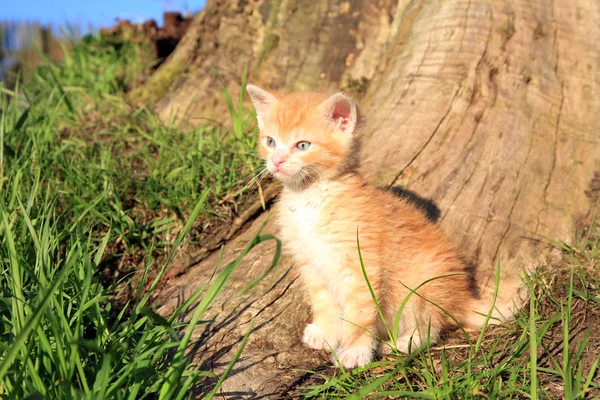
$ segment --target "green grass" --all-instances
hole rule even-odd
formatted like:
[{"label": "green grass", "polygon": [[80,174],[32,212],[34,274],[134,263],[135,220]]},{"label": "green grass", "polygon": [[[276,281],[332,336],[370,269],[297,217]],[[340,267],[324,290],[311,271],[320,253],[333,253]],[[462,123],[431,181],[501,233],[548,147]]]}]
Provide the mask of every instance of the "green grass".
[{"label": "green grass", "polygon": [[600,398],[600,357],[598,353],[600,346],[600,299],[597,293],[600,286],[600,234],[594,237],[583,238],[575,249],[562,243],[554,243],[564,251],[565,264],[542,269],[527,277],[525,281],[531,294],[527,310],[517,314],[515,320],[500,327],[486,327],[483,332],[473,333],[471,337],[466,333],[455,335],[448,345],[430,347],[414,355],[394,354],[368,366],[350,371],[342,369],[323,372],[305,371],[310,384],[297,390],[298,397],[307,399],[318,398],[345,398],[350,399],[399,397],[433,399],[459,398],[463,399],[536,398],[569,399]]},{"label": "green grass", "polygon": [[[260,235],[229,265],[220,267],[218,272],[169,317],[159,316],[148,300],[169,267],[174,253],[201,229],[200,221],[225,219],[219,199],[239,191],[245,177],[253,173],[255,161],[250,155],[256,135],[244,126],[243,109],[231,109],[236,128],[204,127],[182,130],[177,125],[160,123],[148,109],[127,104],[124,93],[144,66],[139,65],[139,49],[132,45],[116,48],[91,36],[68,52],[64,64],[42,66],[30,84],[11,91],[0,87],[0,296],[0,398],[59,398],[70,399],[145,398],[178,399],[187,397],[188,389],[208,379],[221,383],[226,376],[216,377],[210,371],[199,371],[185,351],[198,324],[245,254],[260,242],[275,238]],[[141,258],[145,280],[151,267],[162,260],[152,282],[141,281],[121,308],[115,310],[115,284],[104,287],[100,279],[109,259],[135,253]],[[179,322],[178,317],[193,304],[198,304],[190,322]]]},{"label": "green grass", "polygon": [[27,129],[32,125],[47,124],[35,144],[26,136],[12,136],[6,146],[8,153],[28,157],[22,150],[31,150],[45,155],[37,160],[46,164],[42,170],[53,185],[59,186],[63,208],[71,210],[78,217],[96,220],[98,225],[110,226],[128,244],[137,238],[144,238],[145,231],[155,229],[157,223],[165,224],[165,217],[182,219],[193,207],[206,190],[209,194],[201,215],[218,215],[214,208],[220,199],[239,187],[244,178],[252,173],[256,161],[250,154],[254,151],[256,136],[246,128],[243,110],[232,108],[230,112],[235,123],[232,131],[218,127],[204,126],[183,130],[171,123],[163,124],[145,107],[134,108],[125,101],[123,92],[133,78],[126,78],[121,71],[141,71],[142,67],[136,66],[137,48],[124,47],[118,51],[99,40],[87,38],[83,45],[75,47],[62,66],[49,65],[40,69],[35,84],[25,88],[25,97],[31,106],[23,111],[28,114],[19,129]]}]

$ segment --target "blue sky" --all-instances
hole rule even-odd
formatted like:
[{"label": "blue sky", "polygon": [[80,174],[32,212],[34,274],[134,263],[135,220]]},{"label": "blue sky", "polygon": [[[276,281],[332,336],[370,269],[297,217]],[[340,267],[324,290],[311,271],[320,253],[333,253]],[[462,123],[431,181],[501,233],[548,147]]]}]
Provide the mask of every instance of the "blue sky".
[{"label": "blue sky", "polygon": [[204,7],[206,0],[0,0],[0,20],[38,21],[45,24],[63,25],[67,23],[78,25],[85,29],[90,24],[95,27],[110,26],[114,24],[115,18],[128,19],[134,22],[139,22],[153,17],[158,23],[162,25],[162,12],[167,11],[183,11],[187,9],[193,12],[198,11]]}]

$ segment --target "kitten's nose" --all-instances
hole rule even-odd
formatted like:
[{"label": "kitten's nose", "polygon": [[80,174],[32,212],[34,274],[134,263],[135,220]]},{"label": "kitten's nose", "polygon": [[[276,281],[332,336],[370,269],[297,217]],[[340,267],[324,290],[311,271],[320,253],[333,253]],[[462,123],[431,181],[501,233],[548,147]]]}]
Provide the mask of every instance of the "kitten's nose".
[{"label": "kitten's nose", "polygon": [[272,161],[276,168],[279,169],[280,165],[284,163],[285,162],[287,158],[287,154],[286,154],[283,152],[275,151],[272,156]]}]

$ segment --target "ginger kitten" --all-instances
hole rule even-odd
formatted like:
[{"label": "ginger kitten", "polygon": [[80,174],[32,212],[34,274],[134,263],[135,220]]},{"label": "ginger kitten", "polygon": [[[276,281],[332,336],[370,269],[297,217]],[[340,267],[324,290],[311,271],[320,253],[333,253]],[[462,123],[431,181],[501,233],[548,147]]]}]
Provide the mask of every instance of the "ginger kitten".
[{"label": "ginger kitten", "polygon": [[[433,224],[423,214],[407,201],[369,185],[357,171],[359,152],[361,118],[354,100],[340,93],[328,97],[318,93],[279,94],[248,85],[247,90],[256,109],[260,136],[260,154],[266,161],[268,171],[284,184],[276,214],[283,244],[294,258],[311,299],[314,320],[304,329],[303,342],[313,349],[333,350],[344,368],[360,367],[372,361],[378,344],[377,338],[389,339],[362,272],[357,245],[357,231],[365,270],[390,330],[403,301],[414,290],[401,314],[397,344],[399,350],[407,353],[438,339],[441,331],[457,324],[448,314],[452,314],[464,327],[481,328],[491,307],[490,299],[479,299],[473,277],[469,274],[458,253]],[[509,304],[496,305],[490,324],[511,315]]]}]

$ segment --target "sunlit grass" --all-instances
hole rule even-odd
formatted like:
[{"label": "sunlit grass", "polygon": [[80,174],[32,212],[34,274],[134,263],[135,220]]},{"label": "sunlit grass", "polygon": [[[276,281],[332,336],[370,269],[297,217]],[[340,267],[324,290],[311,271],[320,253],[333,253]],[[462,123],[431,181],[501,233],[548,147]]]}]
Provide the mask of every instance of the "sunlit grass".
[{"label": "sunlit grass", "polygon": [[[66,55],[64,64],[41,67],[31,83],[11,91],[0,88],[0,298],[0,398],[22,398],[28,396],[71,399],[146,398],[177,399],[187,397],[189,389],[205,379],[218,381],[215,392],[225,377],[197,369],[185,351],[196,326],[248,251],[260,242],[275,239],[269,236],[257,236],[231,265],[215,267],[214,279],[202,286],[169,317],[159,316],[149,301],[178,248],[197,227],[198,218],[222,218],[216,206],[220,198],[239,190],[245,177],[253,172],[253,160],[245,156],[254,148],[254,133],[243,125],[242,109],[231,109],[236,125],[234,132],[222,127],[200,127],[183,130],[172,124],[163,124],[144,106],[136,108],[126,102],[123,93],[140,69],[135,47],[116,49],[90,36]],[[122,300],[124,306],[113,310],[113,285],[104,287],[98,279],[109,248],[142,254],[145,279],[162,248],[162,266],[147,287],[143,278],[132,297]],[[191,305],[198,304],[190,322],[180,322],[178,318]]]}]

